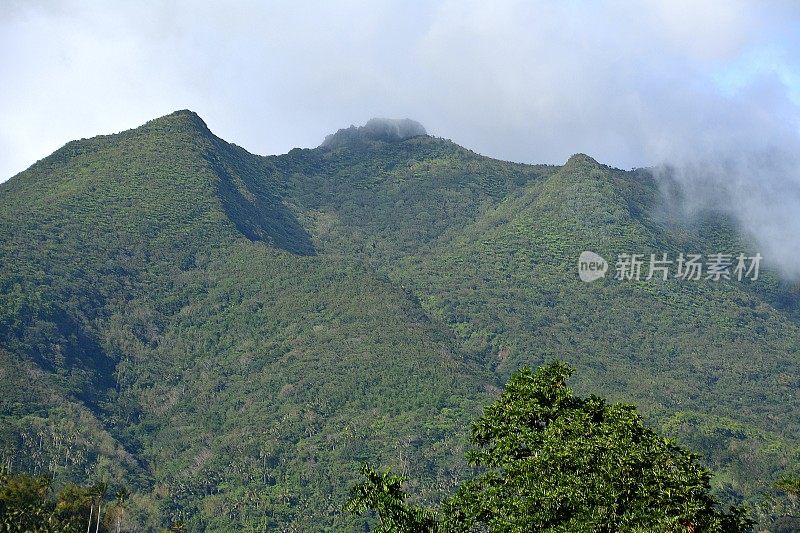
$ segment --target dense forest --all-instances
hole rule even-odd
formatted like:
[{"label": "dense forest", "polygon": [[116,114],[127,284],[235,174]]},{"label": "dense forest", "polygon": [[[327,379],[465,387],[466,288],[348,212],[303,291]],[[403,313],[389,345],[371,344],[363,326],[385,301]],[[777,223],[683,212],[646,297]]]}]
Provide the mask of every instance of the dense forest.
[{"label": "dense forest", "polygon": [[694,455],[643,426],[634,406],[608,403],[597,395],[579,399],[566,385],[572,369],[560,362],[552,362],[534,372],[524,367],[513,374],[503,394],[472,427],[471,442],[475,448],[467,453],[471,463],[482,469],[480,474],[464,483],[436,510],[410,506],[402,489],[403,478],[364,467],[366,482],[355,488],[346,508],[351,511],[374,510],[380,517],[379,531],[551,531],[699,531],[732,533],[748,531],[753,524],[742,507],[733,506],[723,511],[709,491],[709,473],[697,463]]},{"label": "dense forest", "polygon": [[[352,486],[364,486],[362,471],[384,480],[425,516],[439,515],[466,486],[481,488],[498,464],[474,459],[476,434],[469,423],[493,418],[484,405],[501,406],[522,367],[537,368],[557,358],[574,367],[571,425],[584,410],[628,419],[628,427],[666,446],[656,458],[675,457],[686,467],[707,506],[709,521],[730,505],[745,509],[761,529],[796,531],[800,510],[792,482],[800,473],[799,290],[774,272],[767,257],[758,280],[687,281],[673,278],[625,282],[609,276],[587,285],[577,277],[577,256],[589,249],[610,260],[619,254],[758,253],[725,214],[707,210],[687,219],[667,180],[644,169],[622,172],[578,153],[561,166],[515,164],[486,158],[444,139],[419,134],[406,138],[370,137],[370,130],[342,130],[317,149],[295,149],[281,156],[260,157],[217,138],[194,112],[180,111],[122,133],[71,142],[0,186],[0,455],[3,489],[39,495],[27,502],[42,515],[66,522],[102,505],[100,526],[128,531],[182,527],[189,531],[336,531],[380,527],[381,515],[345,512]],[[530,435],[536,444],[556,436]]]}]

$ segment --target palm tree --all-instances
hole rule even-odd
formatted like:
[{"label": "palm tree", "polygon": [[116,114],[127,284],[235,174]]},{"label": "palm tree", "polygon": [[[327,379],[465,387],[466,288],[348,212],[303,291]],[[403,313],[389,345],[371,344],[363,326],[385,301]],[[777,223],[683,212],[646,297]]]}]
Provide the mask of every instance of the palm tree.
[{"label": "palm tree", "polygon": [[101,509],[103,500],[105,497],[108,487],[107,483],[103,482],[99,482],[93,487],[94,493],[98,500],[98,510],[97,514],[96,523],[95,533],[99,533],[99,524],[101,516]]},{"label": "palm tree", "polygon": [[90,497],[90,515],[89,520],[87,524],[87,528],[86,533],[90,533],[90,529],[92,521],[93,515],[94,503],[94,499]]},{"label": "palm tree", "polygon": [[125,487],[120,487],[116,493],[115,497],[118,509],[116,520],[116,527],[117,533],[120,533],[121,524],[121,520],[123,516],[124,512],[124,504],[130,493]]}]

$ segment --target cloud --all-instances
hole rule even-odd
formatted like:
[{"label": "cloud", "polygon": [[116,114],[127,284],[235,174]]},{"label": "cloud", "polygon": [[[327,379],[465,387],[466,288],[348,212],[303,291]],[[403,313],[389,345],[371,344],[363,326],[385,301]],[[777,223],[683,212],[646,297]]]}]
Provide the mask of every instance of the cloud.
[{"label": "cloud", "polygon": [[0,69],[5,83],[0,98],[0,177],[8,178],[71,139],[126,129],[178,108],[197,110],[216,133],[257,153],[282,153],[295,146],[317,146],[326,135],[350,124],[362,124],[374,116],[410,117],[423,123],[431,134],[445,136],[486,155],[515,161],[561,163],[572,153],[585,152],[604,162],[621,167],[672,164],[685,186],[702,198],[696,182],[730,190],[731,208],[752,234],[778,257],[800,227],[797,166],[800,90],[800,9],[794,1],[708,0],[504,1],[374,2],[231,2],[108,3],[79,1],[33,3],[13,0],[0,5]]}]

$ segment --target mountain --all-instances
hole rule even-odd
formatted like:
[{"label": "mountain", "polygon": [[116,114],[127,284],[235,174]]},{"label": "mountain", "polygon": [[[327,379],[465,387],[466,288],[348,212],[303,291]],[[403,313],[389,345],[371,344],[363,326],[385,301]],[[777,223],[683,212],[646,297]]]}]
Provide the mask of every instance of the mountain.
[{"label": "mountain", "polygon": [[[758,251],[723,214],[710,211],[686,222],[662,192],[665,185],[646,170],[624,172],[578,154],[561,166],[515,164],[491,159],[426,133],[418,122],[382,120],[338,131],[318,147],[263,158],[216,137],[194,112],[180,111],[119,134],[74,141],[0,186],[0,372],[3,460],[15,469],[51,473],[58,480],[105,479],[132,487],[129,521],[138,528],[155,529],[180,519],[193,531],[274,527],[289,530],[353,530],[364,523],[340,510],[363,461],[390,465],[419,484],[410,491],[432,502],[443,498],[471,471],[462,458],[469,424],[515,368],[560,358],[576,367],[577,388],[637,404],[650,422],[697,450],[718,473],[714,487],[729,500],[757,505],[758,517],[767,522],[772,482],[800,466],[797,291],[766,266],[757,281],[613,280],[617,254],[748,253]],[[612,273],[590,285],[577,278],[577,257],[589,249],[610,260]]]},{"label": "mountain", "polygon": [[419,123],[410,119],[400,119],[372,118],[363,126],[357,127],[353,125],[346,129],[340,129],[336,133],[326,136],[322,144],[323,147],[333,148],[340,147],[357,142],[383,141],[387,142],[402,141],[417,136],[423,136],[427,134],[425,128]]}]

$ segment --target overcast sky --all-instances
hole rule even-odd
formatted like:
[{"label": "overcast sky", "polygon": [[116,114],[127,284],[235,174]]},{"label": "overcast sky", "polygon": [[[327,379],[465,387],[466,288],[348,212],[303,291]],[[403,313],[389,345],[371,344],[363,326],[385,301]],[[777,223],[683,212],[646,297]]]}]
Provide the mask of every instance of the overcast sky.
[{"label": "overcast sky", "polygon": [[[753,203],[741,217],[759,232],[771,223],[783,241],[787,224],[800,233],[800,141],[800,2],[726,0],[455,2],[366,1],[359,2],[39,1],[1,0],[0,9],[0,181],[15,174],[72,139],[125,130],[178,109],[189,108],[199,113],[217,135],[259,154],[283,153],[294,147],[316,147],[329,132],[379,116],[416,118],[434,135],[446,137],[483,154],[513,161],[563,163],[571,153],[584,152],[605,163],[624,168],[674,163],[688,183],[707,174],[739,191],[738,204]],[[784,200],[777,219],[772,203]],[[762,173],[764,159],[778,162]]]},{"label": "overcast sky", "polygon": [[374,116],[409,117],[422,122],[432,134],[446,137],[484,154],[515,161],[560,163],[579,150],[618,167],[655,164],[675,151],[696,148],[719,149],[775,124],[765,143],[797,131],[800,99],[800,11],[799,2],[682,1],[550,2],[317,2],[72,2],[0,1],[0,178],[6,179],[72,139],[120,131],[183,107],[197,111],[217,134],[258,154],[282,153],[294,147],[316,147],[327,133]]}]

